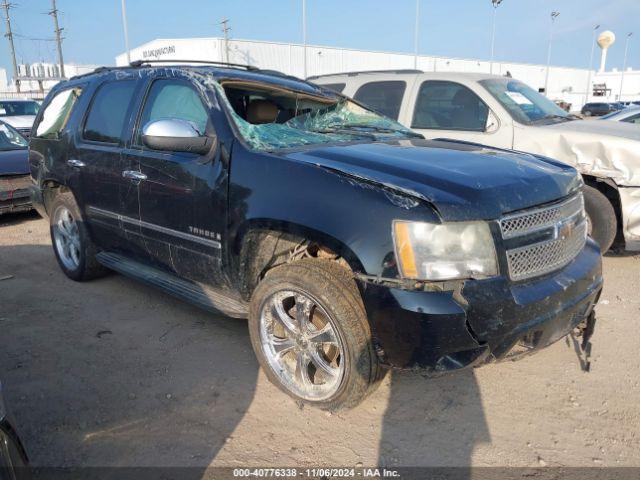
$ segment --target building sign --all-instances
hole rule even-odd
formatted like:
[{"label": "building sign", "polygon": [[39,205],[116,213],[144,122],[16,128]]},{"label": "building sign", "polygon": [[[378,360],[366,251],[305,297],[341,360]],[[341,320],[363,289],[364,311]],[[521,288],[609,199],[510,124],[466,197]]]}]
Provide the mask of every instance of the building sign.
[{"label": "building sign", "polygon": [[154,58],[158,58],[163,55],[171,54],[175,53],[175,45],[168,45],[170,46],[161,47],[147,50],[143,50],[142,55],[143,59]]}]

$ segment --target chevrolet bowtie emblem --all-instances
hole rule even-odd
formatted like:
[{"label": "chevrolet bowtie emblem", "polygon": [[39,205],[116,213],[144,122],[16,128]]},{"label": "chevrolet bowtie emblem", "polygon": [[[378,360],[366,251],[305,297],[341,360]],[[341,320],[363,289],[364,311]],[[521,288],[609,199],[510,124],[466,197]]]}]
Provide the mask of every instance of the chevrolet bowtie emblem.
[{"label": "chevrolet bowtie emblem", "polygon": [[555,238],[564,239],[568,238],[573,232],[575,228],[575,219],[571,219],[556,223],[555,230]]}]

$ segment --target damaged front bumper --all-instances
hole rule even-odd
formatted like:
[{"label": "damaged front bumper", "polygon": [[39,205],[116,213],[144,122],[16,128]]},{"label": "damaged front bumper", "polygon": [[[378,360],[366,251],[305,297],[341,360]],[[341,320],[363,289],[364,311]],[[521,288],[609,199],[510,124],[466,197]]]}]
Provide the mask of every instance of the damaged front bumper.
[{"label": "damaged front bumper", "polygon": [[625,239],[626,249],[630,251],[640,251],[640,187],[619,187],[618,189],[620,196],[622,211],[622,229]]},{"label": "damaged front bumper", "polygon": [[465,281],[457,291],[424,291],[408,290],[361,280],[364,302],[375,338],[377,353],[383,363],[394,368],[413,369],[435,374],[481,365],[486,362],[510,358],[540,349],[562,338],[587,319],[592,312],[602,289],[601,260],[598,244],[589,239],[584,249],[569,265],[551,274],[525,282],[513,283],[503,276],[485,280]]},{"label": "damaged front bumper", "polygon": [[28,175],[13,176],[0,177],[0,214],[11,213],[32,210],[32,205],[28,188],[30,184],[30,180]]}]

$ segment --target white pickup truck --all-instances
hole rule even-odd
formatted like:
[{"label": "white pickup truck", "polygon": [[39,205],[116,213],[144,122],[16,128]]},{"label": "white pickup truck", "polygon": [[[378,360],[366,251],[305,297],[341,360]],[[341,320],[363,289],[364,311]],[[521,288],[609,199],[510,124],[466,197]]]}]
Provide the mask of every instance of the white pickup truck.
[{"label": "white pickup truck", "polygon": [[568,113],[522,82],[509,77],[472,73],[401,71],[356,72],[308,78],[313,82],[340,92],[396,120],[429,138],[447,138],[537,154],[553,158],[576,167],[582,173],[585,183],[585,203],[590,222],[590,233],[600,244],[603,251],[609,250],[619,232],[628,250],[640,251],[640,127],[633,124],[584,120]]}]

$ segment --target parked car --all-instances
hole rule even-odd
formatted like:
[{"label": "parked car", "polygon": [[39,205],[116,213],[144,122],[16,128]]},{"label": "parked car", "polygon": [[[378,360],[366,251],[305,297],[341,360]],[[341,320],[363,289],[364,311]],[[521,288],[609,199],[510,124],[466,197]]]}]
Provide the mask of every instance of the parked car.
[{"label": "parked car", "polygon": [[28,458],[24,448],[11,422],[9,421],[6,407],[2,393],[2,385],[0,382],[0,480],[29,480],[31,477]]},{"label": "parked car", "polygon": [[600,120],[605,120],[622,122],[635,124],[640,126],[640,106],[634,106],[623,109],[625,110],[613,112],[607,115],[600,117]]},{"label": "parked car", "polygon": [[0,119],[12,126],[24,136],[28,138],[30,134],[32,125],[40,107],[39,103],[33,100],[8,99],[4,100],[0,99]]},{"label": "parked car", "polygon": [[249,320],[250,338],[257,357],[271,382],[295,398],[329,410],[356,405],[376,386],[388,366],[439,374],[533,351],[562,338],[575,327],[593,321],[592,311],[602,288],[600,252],[595,242],[587,238],[581,179],[574,168],[546,158],[452,141],[433,142],[345,97],[293,77],[257,69],[186,65],[154,67],[138,62],[131,68],[105,69],[58,84],[46,98],[30,139],[32,197],[39,211],[49,216],[54,253],[63,272],[74,281],[89,280],[105,273],[105,267],[133,277],[216,312]]},{"label": "parked car", "polygon": [[577,167],[582,174],[586,184],[585,199],[591,234],[601,246],[603,252],[608,250],[619,232],[624,239],[627,250],[640,251],[640,132],[632,125],[587,121],[567,113],[533,89],[515,79],[485,74],[440,72],[436,73],[398,73],[389,71],[369,73],[365,72],[314,77],[312,81],[330,88],[342,87],[340,91],[395,119],[429,138],[449,138],[543,155]]},{"label": "parked car", "polygon": [[31,210],[31,202],[28,188],[31,183],[27,148],[29,143],[14,128],[0,120],[0,214]]},{"label": "parked car", "polygon": [[626,106],[624,103],[620,102],[614,102],[610,103],[612,110],[617,111],[618,111],[622,110],[626,108]]},{"label": "parked car", "polygon": [[581,114],[587,117],[596,116],[600,116],[605,115],[611,112],[619,110],[619,109],[614,107],[611,103],[601,102],[591,102],[584,105],[581,110]]}]

